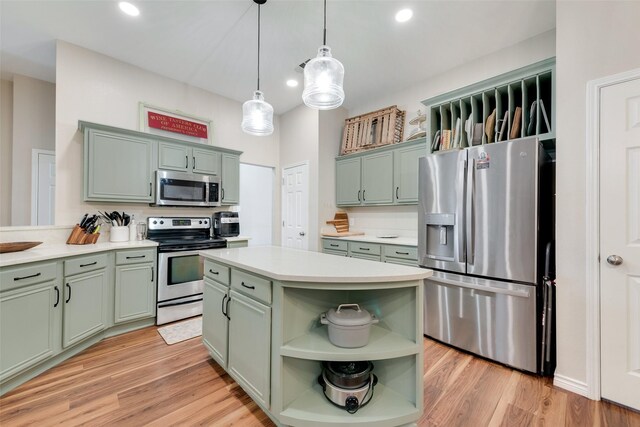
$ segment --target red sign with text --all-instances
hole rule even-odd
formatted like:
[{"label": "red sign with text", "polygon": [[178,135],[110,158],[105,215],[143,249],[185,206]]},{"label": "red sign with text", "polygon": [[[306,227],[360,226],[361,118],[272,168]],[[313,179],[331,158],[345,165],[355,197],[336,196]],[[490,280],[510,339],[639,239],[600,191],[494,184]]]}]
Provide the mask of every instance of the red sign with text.
[{"label": "red sign with text", "polygon": [[208,132],[207,125],[157,113],[152,112],[148,112],[148,125],[150,128],[154,128],[166,131],[178,133],[199,138],[208,139]]}]

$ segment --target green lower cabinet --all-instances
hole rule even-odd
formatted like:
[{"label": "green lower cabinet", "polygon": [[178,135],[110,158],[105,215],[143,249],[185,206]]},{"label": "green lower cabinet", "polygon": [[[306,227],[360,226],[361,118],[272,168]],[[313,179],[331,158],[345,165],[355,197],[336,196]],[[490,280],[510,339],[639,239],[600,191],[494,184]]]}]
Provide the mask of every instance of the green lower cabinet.
[{"label": "green lower cabinet", "polygon": [[248,241],[246,240],[242,240],[238,241],[227,241],[227,248],[234,248],[247,247],[248,245]]},{"label": "green lower cabinet", "polygon": [[239,203],[240,184],[239,157],[238,155],[223,153],[221,156],[221,200],[222,205],[231,205]]},{"label": "green lower cabinet", "polygon": [[232,290],[230,295],[231,301],[229,308],[229,355],[228,372],[243,388],[253,398],[266,408],[270,407],[270,373],[271,367],[270,363],[271,341],[271,308],[236,292]]},{"label": "green lower cabinet", "polygon": [[63,327],[63,347],[65,348],[83,340],[88,337],[106,328],[106,314],[107,274],[106,270],[102,269],[88,273],[65,278],[64,294]]},{"label": "green lower cabinet", "polygon": [[54,337],[59,336],[59,326],[54,320],[54,312],[60,309],[62,297],[59,286],[55,281],[39,284],[0,293],[0,382],[54,355],[55,349]]},{"label": "green lower cabinet", "polygon": [[210,279],[205,276],[204,281],[203,299],[202,334],[203,343],[211,355],[222,368],[227,369],[228,353],[228,326],[229,322],[223,311],[229,297],[229,288]]},{"label": "green lower cabinet", "polygon": [[363,259],[368,260],[381,262],[381,258],[380,255],[375,255],[356,253],[352,253],[351,252],[350,257],[359,259]]},{"label": "green lower cabinet", "polygon": [[340,256],[344,256],[344,257],[348,256],[348,253],[345,251],[333,250],[324,248],[322,251],[323,253]]},{"label": "green lower cabinet", "polygon": [[144,263],[140,264],[136,264],[116,266],[115,279],[115,300],[114,323],[120,323],[155,316],[155,310],[156,306],[155,295],[156,285],[154,276],[155,274],[153,263]]}]

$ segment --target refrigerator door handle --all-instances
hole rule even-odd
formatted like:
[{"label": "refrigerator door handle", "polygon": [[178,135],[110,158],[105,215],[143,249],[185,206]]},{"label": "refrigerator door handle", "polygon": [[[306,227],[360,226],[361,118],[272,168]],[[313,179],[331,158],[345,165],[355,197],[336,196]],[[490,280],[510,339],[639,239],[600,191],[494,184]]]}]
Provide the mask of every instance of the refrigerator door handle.
[{"label": "refrigerator door handle", "polygon": [[467,163],[466,159],[459,162],[456,194],[457,192],[456,213],[456,218],[455,222],[457,253],[457,262],[464,262],[464,236],[463,232],[464,202],[464,186]]},{"label": "refrigerator door handle", "polygon": [[467,185],[466,216],[466,227],[467,259],[467,264],[474,264],[475,246],[475,214],[474,210],[475,198],[475,176],[476,160],[472,159],[468,169],[468,177],[469,177]]},{"label": "refrigerator door handle", "polygon": [[531,295],[529,290],[523,290],[505,289],[492,286],[486,286],[471,284],[456,280],[452,280],[441,277],[433,276],[427,279],[427,280],[469,289],[487,292],[497,294],[502,294],[516,297],[529,298]]}]

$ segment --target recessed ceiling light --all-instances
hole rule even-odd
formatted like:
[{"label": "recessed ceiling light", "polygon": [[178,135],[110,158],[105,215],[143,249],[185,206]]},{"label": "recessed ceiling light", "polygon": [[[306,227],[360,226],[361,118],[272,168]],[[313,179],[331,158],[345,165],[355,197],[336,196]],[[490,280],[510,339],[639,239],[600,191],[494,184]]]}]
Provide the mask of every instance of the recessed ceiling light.
[{"label": "recessed ceiling light", "polygon": [[121,11],[128,15],[133,16],[138,16],[140,13],[138,8],[134,5],[128,2],[119,2],[119,7]]},{"label": "recessed ceiling light", "polygon": [[402,22],[400,23],[406,22],[411,19],[413,15],[413,11],[410,9],[402,9],[396,13],[395,18],[397,22]]},{"label": "recessed ceiling light", "polygon": [[292,87],[297,87],[299,83],[297,80],[293,79],[290,79],[286,81],[287,86]]}]

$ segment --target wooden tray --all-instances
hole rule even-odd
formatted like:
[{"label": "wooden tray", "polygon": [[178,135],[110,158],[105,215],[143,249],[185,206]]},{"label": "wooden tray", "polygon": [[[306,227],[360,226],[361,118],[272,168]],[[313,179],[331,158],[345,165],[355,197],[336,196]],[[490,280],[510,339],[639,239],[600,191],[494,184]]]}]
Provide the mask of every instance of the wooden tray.
[{"label": "wooden tray", "polygon": [[21,251],[32,248],[43,243],[41,242],[11,242],[7,243],[0,243],[0,253],[8,253]]}]

